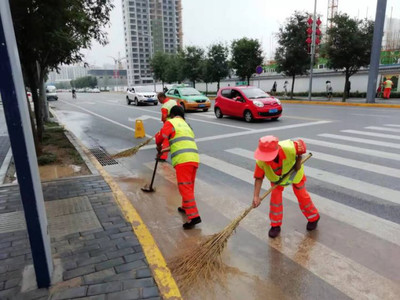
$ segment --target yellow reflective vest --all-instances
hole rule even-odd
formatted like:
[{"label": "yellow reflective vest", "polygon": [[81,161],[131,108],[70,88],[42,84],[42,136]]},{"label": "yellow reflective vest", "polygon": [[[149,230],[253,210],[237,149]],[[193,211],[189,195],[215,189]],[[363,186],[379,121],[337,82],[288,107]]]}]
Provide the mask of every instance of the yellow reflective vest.
[{"label": "yellow reflective vest", "polygon": [[[281,171],[282,176],[277,175],[271,167],[266,162],[258,160],[256,162],[259,167],[264,170],[266,176],[271,182],[275,183],[279,181],[283,175],[289,172],[291,168],[295,165],[296,161],[296,150],[293,141],[289,140],[280,141],[279,144],[286,156],[282,163],[282,173]],[[293,183],[295,184],[299,183],[302,179],[304,175],[304,169],[303,164],[300,170],[293,173],[278,185],[285,186],[289,185]]]},{"label": "yellow reflective vest", "polygon": [[174,167],[178,164],[189,162],[195,162],[199,163],[199,159],[198,150],[197,146],[195,142],[195,136],[192,130],[187,123],[183,119],[179,117],[172,118],[168,121],[173,125],[175,132],[175,137],[169,140],[171,156],[172,164]]},{"label": "yellow reflective vest", "polygon": [[163,103],[162,108],[163,108],[167,109],[168,113],[168,115],[166,120],[170,120],[170,112],[173,106],[177,105],[177,102],[175,100],[171,99],[169,99],[169,100]]},{"label": "yellow reflective vest", "polygon": [[383,87],[388,88],[392,88],[393,82],[392,81],[388,79],[388,81],[387,79],[384,83],[385,86]]}]

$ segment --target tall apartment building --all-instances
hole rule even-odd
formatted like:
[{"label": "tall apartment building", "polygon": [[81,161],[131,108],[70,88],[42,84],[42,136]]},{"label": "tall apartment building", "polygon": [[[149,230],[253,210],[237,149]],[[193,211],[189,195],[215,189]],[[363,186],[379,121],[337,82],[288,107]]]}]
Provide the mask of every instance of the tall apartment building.
[{"label": "tall apartment building", "polygon": [[153,82],[153,77],[150,65],[150,60],[154,53],[161,51],[169,53],[176,53],[178,49],[182,46],[182,17],[181,0],[122,0],[123,15],[124,21],[125,43],[127,62],[127,67],[128,85],[144,84]]},{"label": "tall apartment building", "polygon": [[54,83],[58,82],[74,80],[80,77],[82,77],[87,76],[88,70],[85,66],[77,64],[78,65],[60,65],[59,68],[58,73],[57,71],[53,71],[49,73],[49,82]]}]

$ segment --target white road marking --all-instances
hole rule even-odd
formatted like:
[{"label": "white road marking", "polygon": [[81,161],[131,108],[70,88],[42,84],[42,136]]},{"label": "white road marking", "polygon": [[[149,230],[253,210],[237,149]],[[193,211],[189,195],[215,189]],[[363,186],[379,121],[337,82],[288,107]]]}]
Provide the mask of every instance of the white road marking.
[{"label": "white road marking", "polygon": [[[186,114],[186,119],[204,123],[208,123],[214,125],[238,129],[247,130],[249,131],[253,129],[249,128],[234,125],[224,124],[223,124],[219,122],[214,122],[197,119],[192,117],[188,117],[189,114]],[[134,109],[144,111],[148,113],[153,113],[159,115],[161,115],[161,112],[157,111],[151,110],[135,107]],[[128,106],[117,104],[116,103],[117,106],[121,106],[125,108]],[[110,105],[110,103],[106,103],[102,102],[105,104]]]},{"label": "white road marking", "polygon": [[153,119],[159,121],[161,124],[161,121],[159,117],[150,116],[146,115],[141,115],[143,116],[140,116],[136,118],[128,118],[128,121],[133,122],[135,122],[137,120],[141,120],[143,121],[149,119]]},{"label": "white road marking", "polygon": [[377,127],[379,126],[368,126],[370,127],[365,127],[366,129],[370,129],[374,130],[383,131],[393,132],[400,133],[400,127],[399,129],[395,128]]},{"label": "white road marking", "polygon": [[385,124],[385,126],[394,127],[400,127],[400,125],[398,124]]},{"label": "white road marking", "polygon": [[398,169],[383,166],[369,163],[357,160],[350,159],[342,157],[327,154],[310,150],[313,154],[313,159],[321,160],[337,164],[362,170],[367,172],[371,172],[391,177],[400,178],[400,170]]},{"label": "white road marking", "polygon": [[[309,193],[314,203],[320,212],[340,222],[346,223],[354,227],[373,235],[400,246],[400,225],[396,223],[383,219],[368,213],[364,212],[329,199],[312,193]],[[253,172],[243,168],[206,155],[200,155],[200,162],[205,165],[250,184],[254,185]],[[284,197],[297,204],[298,202],[291,188],[287,188],[284,193]],[[227,207],[233,207],[231,204]]]},{"label": "white road marking", "polygon": [[296,124],[282,126],[266,128],[261,129],[257,129],[249,131],[240,132],[225,134],[218,135],[207,137],[200,138],[196,139],[196,142],[208,141],[212,140],[216,140],[235,137],[246,135],[264,133],[269,132],[273,132],[281,130],[311,126],[323,125],[324,124],[331,123],[331,121],[318,121],[316,122],[312,122]]},{"label": "white road marking", "polygon": [[371,132],[362,131],[352,130],[341,130],[341,132],[357,134],[362,135],[377,137],[382,138],[386,138],[391,139],[400,140],[400,136],[398,135],[385,134],[381,133]]},{"label": "white road marking", "polygon": [[336,139],[342,140],[367,144],[381,146],[383,146],[396,149],[400,149],[400,144],[388,142],[384,142],[375,140],[358,138],[333,134],[323,133],[325,134],[318,134],[318,136]]},{"label": "white road marking", "polygon": [[304,140],[307,144],[312,144],[318,146],[327,147],[333,149],[341,150],[360,154],[365,155],[377,157],[394,160],[396,161],[400,161],[400,156],[399,154],[382,151],[374,150],[363,148],[335,143],[312,139],[299,137],[299,138]]},{"label": "white road marking", "polygon": [[[134,128],[132,128],[130,127],[115,121],[103,116],[86,109],[74,104],[72,104],[62,100],[58,100],[66,104],[73,106],[90,114],[114,124],[129,130],[133,132],[135,132]],[[146,137],[150,138],[153,136],[146,134]]]},{"label": "white road marking", "polygon": [[[320,181],[322,181],[330,185],[335,185],[363,194],[369,195],[396,204],[400,204],[400,191],[398,191],[384,187],[369,183],[359,180],[318,169],[307,166],[307,177],[312,177]],[[252,151],[247,150],[239,148],[235,148],[226,151],[244,157],[248,159],[254,160]]]},{"label": "white road marking", "polygon": [[202,120],[195,118],[191,117],[187,117],[188,115],[187,113],[186,116],[186,120],[194,121],[211,124],[214,125],[222,126],[227,127],[238,129],[246,130],[250,131],[253,129],[249,128],[240,126],[225,124],[220,123],[219,121],[215,120],[215,122],[210,121]]},{"label": "white road marking", "polygon": [[358,114],[351,114],[349,115],[363,116],[376,117],[383,118],[381,117],[388,118],[392,118],[391,116],[383,115],[378,115],[364,114],[360,114],[356,113]]},{"label": "white road marking", "polygon": [[[259,210],[255,209],[240,223],[240,227],[244,229],[253,235],[326,282],[352,298],[360,298],[360,295],[373,299],[396,299],[400,291],[398,285],[391,280],[386,278],[332,249],[320,243],[308,236],[299,232],[285,233],[284,231],[281,238],[271,239],[267,237],[265,219],[267,215]],[[250,203],[247,205],[234,198],[225,199],[224,197],[212,198],[214,197],[202,197],[201,202],[202,200],[230,220],[235,218],[247,208]],[[201,160],[204,164],[244,181],[252,178],[250,171],[240,168],[232,175],[230,167],[237,167],[205,155],[201,155]],[[330,211],[327,213],[333,215],[337,218],[349,217],[346,222],[355,222],[348,214],[347,206],[344,215]],[[160,171],[161,174],[172,179],[174,170],[169,165],[169,169]],[[198,189],[207,190],[208,185],[200,180],[196,180]],[[377,223],[371,223],[368,229],[376,233],[375,227]],[[367,218],[360,221],[366,227],[368,222],[368,214],[364,214]],[[392,234],[397,235],[398,235],[399,225]],[[175,179],[169,181],[176,183]],[[339,271],[341,276],[336,276]],[[149,164],[148,168],[153,168]],[[393,235],[389,238],[393,240]],[[370,287],[373,282],[373,288]],[[216,161],[219,166],[215,165]],[[226,207],[230,208],[228,211]]]}]

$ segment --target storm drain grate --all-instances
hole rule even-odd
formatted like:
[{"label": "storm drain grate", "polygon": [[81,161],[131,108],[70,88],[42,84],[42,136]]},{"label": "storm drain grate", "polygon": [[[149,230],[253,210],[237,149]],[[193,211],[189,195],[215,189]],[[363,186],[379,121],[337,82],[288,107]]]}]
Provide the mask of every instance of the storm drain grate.
[{"label": "storm drain grate", "polygon": [[110,156],[108,153],[100,148],[91,148],[93,149],[89,149],[94,156],[95,156],[98,161],[102,166],[113,165],[118,164],[118,162],[112,158]]}]

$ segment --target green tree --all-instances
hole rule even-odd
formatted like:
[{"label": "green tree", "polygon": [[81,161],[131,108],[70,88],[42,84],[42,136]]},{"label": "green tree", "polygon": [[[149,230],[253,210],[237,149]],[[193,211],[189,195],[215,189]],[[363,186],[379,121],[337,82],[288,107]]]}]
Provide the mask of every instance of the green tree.
[{"label": "green tree", "polygon": [[184,78],[189,80],[193,83],[193,87],[195,87],[195,82],[201,78],[202,72],[202,63],[204,59],[204,52],[201,48],[193,46],[188,46],[182,51],[183,56],[182,63],[182,67],[181,71]]},{"label": "green tree", "polygon": [[178,83],[182,82],[185,78],[183,74],[182,68],[183,62],[183,54],[180,50],[178,53],[173,55],[169,55],[167,62],[167,64],[165,74],[165,81],[169,83],[171,83],[178,82]]},{"label": "green tree", "polygon": [[[202,65],[202,77],[201,75],[202,80],[206,83],[206,95],[208,92],[208,83],[210,83],[214,81],[213,72],[214,66],[211,60],[209,59],[204,59]],[[218,88],[219,90],[219,87]]]},{"label": "green tree", "polygon": [[[215,44],[210,47],[207,54],[208,58],[208,62],[205,64],[211,66],[209,69],[211,78],[209,82],[217,82],[217,91],[220,87],[220,81],[229,75],[229,65],[228,61],[229,49],[221,44]],[[203,76],[204,78],[204,73]]]},{"label": "green tree", "polygon": [[231,64],[232,68],[236,70],[236,74],[242,79],[247,80],[249,86],[250,82],[250,77],[256,72],[256,67],[262,64],[263,58],[261,46],[258,40],[254,39],[243,38],[241,39],[233,41],[231,47],[232,53],[232,57]]},{"label": "green tree", "polygon": [[291,99],[293,98],[293,94],[295,82],[295,77],[298,75],[302,75],[306,74],[310,66],[310,56],[308,53],[308,47],[306,42],[307,36],[307,21],[309,14],[302,12],[295,12],[292,16],[287,19],[286,24],[279,29],[278,38],[278,47],[275,54],[276,66],[276,71],[292,78],[291,95]]},{"label": "green tree", "polygon": [[164,89],[164,82],[166,82],[167,72],[168,66],[168,62],[170,59],[170,55],[164,52],[159,51],[155,53],[150,63],[153,70],[155,80],[158,80],[162,82],[162,85]]},{"label": "green tree", "polygon": [[[70,64],[82,61],[83,57],[80,49],[85,48],[90,48],[92,40],[96,41],[103,45],[107,43],[106,34],[102,29],[108,24],[110,11],[113,7],[110,0],[93,1],[81,0],[15,0],[10,1],[13,20],[21,63],[26,85],[30,87],[34,104],[37,134],[37,140],[41,141],[43,133],[43,120],[45,104],[45,97],[44,82],[49,72],[62,64]],[[36,93],[39,88],[41,97]]]},{"label": "green tree", "polygon": [[374,24],[371,20],[359,20],[355,18],[351,18],[346,14],[337,14],[332,20],[334,25],[326,31],[329,37],[326,52],[328,60],[328,67],[338,70],[342,70],[345,75],[345,80],[344,91],[342,101],[345,102],[347,94],[346,92],[346,88],[349,84],[349,78],[353,75],[358,72],[361,67],[369,66],[372,43]]},{"label": "green tree", "polygon": [[97,78],[92,76],[84,76],[71,81],[71,86],[75,87],[76,88],[95,88],[97,85]]},{"label": "green tree", "polygon": [[59,89],[67,89],[71,88],[70,82],[57,82],[59,83],[55,83],[56,88]]}]

